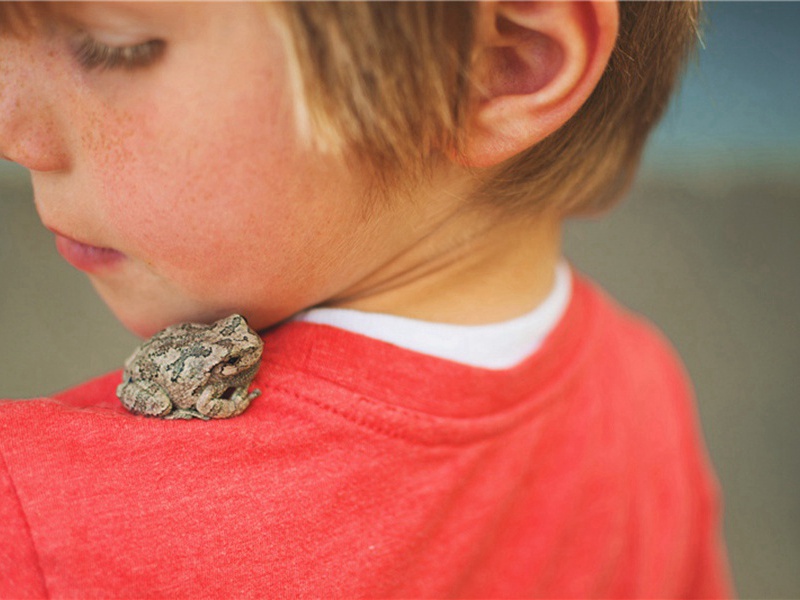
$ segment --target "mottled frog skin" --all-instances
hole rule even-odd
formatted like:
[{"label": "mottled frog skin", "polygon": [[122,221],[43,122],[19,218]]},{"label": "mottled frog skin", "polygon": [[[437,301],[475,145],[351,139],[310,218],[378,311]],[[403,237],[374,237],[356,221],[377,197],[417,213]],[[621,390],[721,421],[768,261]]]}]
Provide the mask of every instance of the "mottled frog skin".
[{"label": "mottled frog skin", "polygon": [[209,325],[185,323],[167,327],[142,344],[126,362],[123,374],[123,382],[117,387],[117,395],[127,409],[136,414],[167,419],[217,419],[233,417],[242,413],[259,394],[259,390],[247,391],[258,370],[263,350],[263,342],[241,315],[235,314]]}]

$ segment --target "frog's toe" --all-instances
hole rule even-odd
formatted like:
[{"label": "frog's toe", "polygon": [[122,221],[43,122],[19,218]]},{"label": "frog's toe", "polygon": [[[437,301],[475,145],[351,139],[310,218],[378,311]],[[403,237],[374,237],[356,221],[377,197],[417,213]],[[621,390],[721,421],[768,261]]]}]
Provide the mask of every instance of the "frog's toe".
[{"label": "frog's toe", "polygon": [[202,420],[209,420],[209,417],[193,409],[176,409],[162,418],[170,420],[180,419],[189,420],[189,419],[198,418]]}]

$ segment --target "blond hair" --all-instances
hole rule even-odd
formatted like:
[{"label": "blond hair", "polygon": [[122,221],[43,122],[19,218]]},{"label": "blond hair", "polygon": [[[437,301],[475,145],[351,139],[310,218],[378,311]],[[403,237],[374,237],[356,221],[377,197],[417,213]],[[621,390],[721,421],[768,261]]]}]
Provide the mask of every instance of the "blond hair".
[{"label": "blond hair", "polygon": [[[324,148],[347,148],[386,175],[417,172],[438,146],[459,147],[463,134],[470,83],[475,6],[473,2],[300,2],[281,5],[301,80],[299,88],[305,101],[307,121],[313,135]],[[647,137],[663,113],[683,67],[697,39],[699,6],[696,2],[625,2],[620,3],[619,35],[606,70],[589,99],[565,125],[539,143],[492,169],[480,186],[476,198],[510,212],[554,210],[564,215],[601,211],[617,200],[632,182]]]},{"label": "blond hair", "polygon": [[[438,147],[461,148],[470,93],[476,2],[416,1],[346,2],[288,2],[277,6],[283,18],[294,63],[301,118],[310,137],[324,149],[351,154],[373,169],[386,187],[424,170]],[[475,199],[511,214],[552,210],[564,215],[604,210],[622,195],[634,177],[647,137],[660,118],[698,36],[699,3],[695,2],[651,1],[619,2],[619,35],[604,74],[588,100],[566,124],[544,140],[481,175]],[[0,30],[23,28],[36,14],[27,3],[0,3]]]}]

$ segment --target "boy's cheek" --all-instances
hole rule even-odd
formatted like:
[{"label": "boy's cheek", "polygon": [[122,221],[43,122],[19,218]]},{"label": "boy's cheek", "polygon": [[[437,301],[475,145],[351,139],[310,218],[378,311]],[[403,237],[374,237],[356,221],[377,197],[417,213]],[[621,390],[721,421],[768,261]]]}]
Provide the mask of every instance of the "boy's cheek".
[{"label": "boy's cheek", "polygon": [[[104,139],[94,140],[87,153],[101,206],[115,224],[140,230],[135,234],[156,235],[160,225],[174,224],[194,237],[213,232],[222,236],[234,235],[237,228],[267,214],[279,217],[286,209],[291,189],[296,185],[292,180],[304,174],[298,172],[293,148],[285,142],[288,138],[281,129],[272,129],[272,136],[252,136],[234,139],[219,128],[183,121],[183,127],[173,128],[166,122],[156,132],[152,125],[136,128],[135,122],[148,122],[146,115],[117,119],[105,129]],[[233,131],[252,129],[252,123],[232,124]],[[172,231],[168,237],[172,240],[177,232]]]},{"label": "boy's cheek", "polygon": [[72,121],[81,129],[72,184],[89,193],[80,204],[104,220],[122,244],[121,251],[171,251],[175,261],[196,261],[195,254],[182,256],[181,248],[205,246],[211,256],[217,253],[223,238],[231,249],[246,236],[257,236],[255,224],[274,233],[274,226],[288,223],[290,228],[297,226],[299,204],[314,195],[309,183],[321,184],[315,172],[317,161],[297,149],[292,110],[281,70],[267,65],[256,73],[231,73],[199,90],[196,80],[180,81],[180,72],[141,84],[143,89],[132,88],[132,96],[110,100],[95,93],[73,108],[80,113]]},{"label": "boy's cheek", "polygon": [[224,176],[227,168],[208,153],[200,153],[191,149],[192,139],[182,143],[159,142],[145,132],[121,132],[118,145],[111,151],[93,154],[93,163],[89,177],[95,187],[94,192],[98,215],[102,215],[126,247],[155,249],[162,246],[178,247],[192,240],[204,240],[204,244],[212,244],[214,239],[237,225],[230,220],[236,214],[235,199],[241,197],[240,182],[232,177],[226,182]]},{"label": "boy's cheek", "polygon": [[126,168],[131,178],[114,182],[121,195],[106,205],[107,228],[128,258],[118,277],[110,275],[97,278],[108,302],[130,328],[138,333],[176,320],[218,318],[226,311],[265,311],[262,321],[270,321],[274,314],[282,318],[304,307],[305,303],[320,300],[309,296],[317,291],[317,282],[335,274],[327,272],[335,246],[331,241],[338,227],[335,223],[326,231],[314,216],[303,213],[303,203],[296,198],[279,198],[274,203],[253,181],[228,183],[212,169],[189,178],[191,184],[171,177],[147,179],[133,163]]}]

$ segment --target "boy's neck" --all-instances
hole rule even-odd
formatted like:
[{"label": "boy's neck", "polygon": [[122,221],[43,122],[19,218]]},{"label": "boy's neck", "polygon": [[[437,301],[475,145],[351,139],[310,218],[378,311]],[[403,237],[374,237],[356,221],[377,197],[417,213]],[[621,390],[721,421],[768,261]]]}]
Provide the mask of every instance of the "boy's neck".
[{"label": "boy's neck", "polygon": [[532,311],[547,297],[554,285],[555,268],[560,256],[560,219],[543,215],[532,222],[528,219],[507,219],[487,225],[486,215],[469,212],[456,216],[451,215],[432,227],[421,240],[392,257],[369,275],[329,301],[324,306],[392,314],[426,321],[470,325],[494,323],[512,319]]}]

